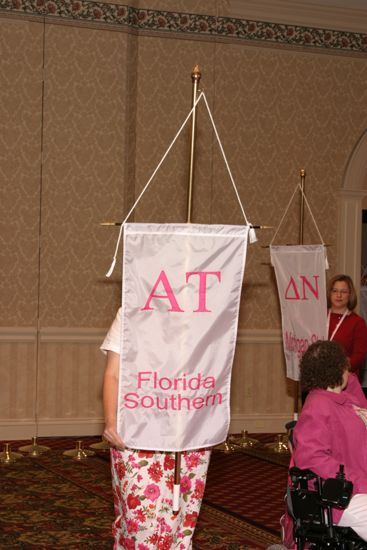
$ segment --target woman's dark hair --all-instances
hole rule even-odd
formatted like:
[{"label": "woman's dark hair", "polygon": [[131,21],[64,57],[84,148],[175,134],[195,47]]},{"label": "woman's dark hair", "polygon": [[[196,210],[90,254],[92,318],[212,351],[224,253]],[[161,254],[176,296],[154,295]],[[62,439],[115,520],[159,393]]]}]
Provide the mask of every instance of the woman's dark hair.
[{"label": "woman's dark hair", "polygon": [[333,388],[342,385],[343,379],[343,374],[348,368],[348,360],[344,350],[339,343],[332,341],[318,341],[308,347],[301,360],[300,365],[300,383],[303,391],[309,391],[315,388],[327,389],[328,387]]},{"label": "woman's dark hair", "polygon": [[329,309],[331,306],[331,293],[335,283],[338,282],[345,282],[349,289],[349,298],[347,306],[349,310],[353,311],[357,304],[357,296],[353,282],[350,276],[343,274],[339,274],[331,278],[328,284],[327,295],[327,305]]}]

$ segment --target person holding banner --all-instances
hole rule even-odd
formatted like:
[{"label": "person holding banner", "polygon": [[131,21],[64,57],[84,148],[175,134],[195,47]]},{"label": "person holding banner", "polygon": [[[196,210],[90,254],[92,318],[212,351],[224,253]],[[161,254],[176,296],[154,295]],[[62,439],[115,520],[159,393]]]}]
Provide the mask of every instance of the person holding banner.
[{"label": "person holding banner", "polygon": [[358,315],[353,311],[357,304],[357,296],[352,279],[347,275],[341,274],[335,276],[329,281],[327,294],[328,308],[327,329],[328,327],[328,339],[338,342],[343,346],[350,362],[350,370],[359,374],[360,368],[364,366],[367,350],[367,328],[364,319]]},{"label": "person holding banner", "polygon": [[102,352],[107,353],[107,360],[104,378],[103,395],[105,422],[103,437],[111,444],[111,468],[115,515],[112,529],[114,540],[114,549],[143,550],[187,550],[192,548],[192,539],[204,492],[207,472],[210,458],[210,450],[182,451],[181,456],[180,510],[176,515],[172,513],[172,497],[175,461],[173,452],[146,451],[126,448],[123,440],[117,432],[117,416],[121,337],[121,307],[101,347]]},{"label": "person holding banner", "polygon": [[338,472],[340,464],[344,464],[345,478],[353,483],[353,495],[346,510],[333,509],[333,520],[340,526],[351,527],[363,540],[367,540],[367,402],[355,373],[349,372],[349,361],[343,348],[339,343],[325,340],[316,342],[310,346],[302,357],[300,365],[302,389],[309,392],[293,434],[293,456],[295,465],[302,469],[309,469],[323,479],[334,478]]}]

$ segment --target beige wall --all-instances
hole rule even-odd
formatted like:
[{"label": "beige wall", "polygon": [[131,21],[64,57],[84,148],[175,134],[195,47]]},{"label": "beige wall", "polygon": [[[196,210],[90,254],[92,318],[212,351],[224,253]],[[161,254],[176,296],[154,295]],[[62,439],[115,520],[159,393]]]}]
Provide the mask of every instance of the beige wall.
[{"label": "beige wall", "polygon": [[[102,220],[121,220],[147,181],[191,106],[191,69],[199,62],[204,88],[248,218],[252,223],[276,226],[299,179],[300,168],[306,168],[306,192],[328,251],[331,273],[337,269],[338,257],[336,224],[339,194],[350,155],[367,126],[366,77],[366,52],[353,52],[347,47],[334,50],[275,44],[267,39],[237,40],[229,30],[213,39],[200,29],[195,35],[151,29],[138,31],[103,21],[68,20],[61,12],[43,21],[36,13],[20,14],[15,10],[0,14],[1,221],[0,400],[0,438],[31,436],[38,422],[40,435],[100,433],[102,418],[100,390],[104,359],[97,348],[119,304],[121,271],[117,268],[110,280],[104,277],[113,255],[117,229],[98,226]],[[259,242],[249,248],[241,310],[232,395],[232,430],[279,431],[292,414],[293,399],[285,378],[281,345],[279,308],[268,248],[273,230],[258,231]],[[199,107],[194,198],[194,221],[205,223],[242,223],[242,217],[203,106]],[[185,221],[188,160],[188,132],[186,128],[135,212],[135,221]],[[150,2],[133,3],[146,8],[226,16],[226,2]],[[296,242],[298,237],[298,206],[295,202],[277,242]],[[306,212],[305,242],[317,242],[317,235]]]}]

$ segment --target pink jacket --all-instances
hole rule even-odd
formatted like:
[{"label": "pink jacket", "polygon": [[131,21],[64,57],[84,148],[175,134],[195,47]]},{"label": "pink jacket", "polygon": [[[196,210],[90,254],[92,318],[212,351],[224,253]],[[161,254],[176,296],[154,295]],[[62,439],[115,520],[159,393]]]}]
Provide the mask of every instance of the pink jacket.
[{"label": "pink jacket", "polygon": [[[341,463],[345,466],[345,475],[347,479],[353,482],[353,494],[362,493],[367,493],[367,428],[363,421],[354,410],[353,405],[367,409],[367,401],[355,374],[350,374],[347,388],[339,394],[318,388],[309,393],[294,431],[294,459],[296,466],[302,469],[310,469],[322,478],[335,477]],[[335,510],[333,515],[335,523],[339,521],[343,511]]]}]

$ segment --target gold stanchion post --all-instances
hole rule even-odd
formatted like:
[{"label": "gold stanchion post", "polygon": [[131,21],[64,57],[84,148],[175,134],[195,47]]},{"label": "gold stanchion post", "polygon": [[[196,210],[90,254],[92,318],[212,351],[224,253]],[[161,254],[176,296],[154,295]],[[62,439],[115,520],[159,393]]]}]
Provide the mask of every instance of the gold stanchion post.
[{"label": "gold stanchion post", "polygon": [[27,454],[31,457],[36,458],[41,455],[41,454],[50,450],[50,447],[42,445],[37,444],[37,437],[32,437],[32,443],[29,445],[23,446],[18,448],[19,451],[29,453]]}]

